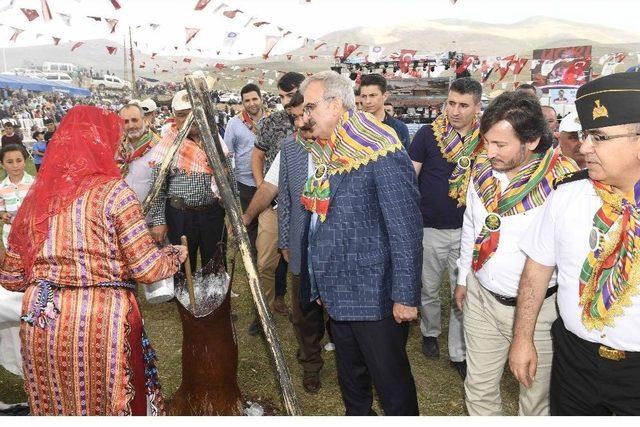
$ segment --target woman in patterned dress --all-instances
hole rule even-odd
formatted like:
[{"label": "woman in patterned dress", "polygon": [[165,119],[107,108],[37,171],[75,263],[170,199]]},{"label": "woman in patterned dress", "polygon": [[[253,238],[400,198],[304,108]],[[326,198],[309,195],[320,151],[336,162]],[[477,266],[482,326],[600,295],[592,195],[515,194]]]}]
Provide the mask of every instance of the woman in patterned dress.
[{"label": "woman in patterned dress", "polygon": [[114,160],[122,128],[121,121],[116,114],[95,107],[77,106],[68,112],[49,145],[47,156],[33,185],[15,219],[9,241],[9,249],[0,268],[0,282],[7,290],[24,292],[21,329],[23,369],[31,413],[35,415],[141,415],[164,412],[155,364],[155,356],[144,333],[141,316],[134,294],[135,282],[149,283],[174,275],[187,254],[184,247],[170,246],[159,251],[150,236],[137,197],[122,179]]}]

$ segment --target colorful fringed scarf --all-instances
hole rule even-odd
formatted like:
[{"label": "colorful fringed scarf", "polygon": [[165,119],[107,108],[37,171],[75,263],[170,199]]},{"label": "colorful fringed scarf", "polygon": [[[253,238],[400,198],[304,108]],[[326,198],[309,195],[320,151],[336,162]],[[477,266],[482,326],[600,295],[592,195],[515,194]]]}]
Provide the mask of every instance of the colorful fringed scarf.
[{"label": "colorful fringed scarf", "polygon": [[464,206],[466,199],[466,195],[471,173],[471,167],[476,155],[481,151],[482,147],[480,143],[480,124],[476,117],[471,130],[464,138],[449,124],[446,114],[442,114],[436,118],[432,124],[432,128],[439,148],[445,160],[451,163],[455,163],[455,167],[449,180],[449,196],[456,201],[458,206]]},{"label": "colorful fringed scarf", "polygon": [[116,162],[123,175],[127,175],[130,164],[134,161],[143,156],[160,141],[160,137],[152,131],[149,130],[132,146],[130,142],[125,139],[121,144],[116,155]]},{"label": "colorful fringed scarf", "polygon": [[[257,126],[255,122],[245,110],[242,110],[241,115],[241,119],[247,128],[255,135],[257,135],[258,130]],[[261,117],[263,118],[268,116],[269,115],[265,112],[263,116]]]},{"label": "colorful fringed scarf", "polygon": [[593,220],[594,227],[591,232],[590,240],[591,250],[583,265],[580,276],[580,304],[583,308],[582,323],[588,328],[601,330],[606,326],[613,326],[615,316],[623,315],[623,307],[631,305],[631,297],[637,294],[640,281],[640,180],[635,186],[633,194],[625,197],[615,193],[612,187],[596,181],[592,181],[597,194],[603,200],[603,205],[597,212]]},{"label": "colorful fringed scarf", "polygon": [[328,212],[330,200],[330,186],[329,177],[334,174],[345,173],[383,157],[402,148],[402,145],[393,129],[380,121],[370,114],[351,110],[344,113],[329,140],[325,141],[306,141],[297,134],[296,139],[305,149],[311,153],[316,169],[314,175],[309,178],[303,190],[301,201],[306,209],[317,214],[321,222],[325,221]]},{"label": "colorful fringed scarf", "polygon": [[502,194],[498,181],[494,176],[490,161],[485,153],[478,156],[472,172],[473,185],[488,212],[483,227],[474,244],[472,268],[475,273],[490,259],[497,249],[500,237],[501,217],[516,215],[542,205],[553,189],[553,180],[565,174],[577,170],[575,163],[568,159],[561,156],[558,151],[550,149],[544,154],[536,154],[532,160],[520,169]]}]

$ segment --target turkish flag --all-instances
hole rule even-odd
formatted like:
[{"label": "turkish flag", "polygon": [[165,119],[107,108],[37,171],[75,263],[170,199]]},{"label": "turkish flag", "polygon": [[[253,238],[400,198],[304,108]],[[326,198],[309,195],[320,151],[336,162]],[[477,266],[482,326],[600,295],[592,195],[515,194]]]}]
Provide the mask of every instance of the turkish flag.
[{"label": "turkish flag", "polygon": [[22,11],[30,22],[37,18],[39,15],[37,11],[33,9],[29,9],[21,8],[20,10]]},{"label": "turkish flag", "polygon": [[198,0],[198,1],[195,7],[195,10],[200,11],[198,10],[203,10],[208,4],[211,1],[209,0]]},{"label": "turkish flag", "polygon": [[467,55],[463,55],[463,59],[460,66],[457,67],[455,71],[456,74],[460,74],[464,72],[469,66],[473,64],[475,57],[473,56]]},{"label": "turkish flag", "polygon": [[407,73],[410,64],[413,59],[414,56],[417,52],[417,50],[403,49],[402,49],[400,53],[399,64],[400,69],[403,73]]},{"label": "turkish flag", "polygon": [[353,44],[345,43],[341,60],[344,61],[354,52],[357,50],[360,45],[358,44]]}]

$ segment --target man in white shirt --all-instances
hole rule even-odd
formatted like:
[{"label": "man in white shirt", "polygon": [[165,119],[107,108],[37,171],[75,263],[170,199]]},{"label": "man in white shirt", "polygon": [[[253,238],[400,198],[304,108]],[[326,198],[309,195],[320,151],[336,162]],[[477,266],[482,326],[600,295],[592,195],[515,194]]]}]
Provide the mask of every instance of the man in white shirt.
[{"label": "man in white shirt", "polygon": [[[554,179],[576,169],[575,165],[561,156],[551,148],[552,136],[538,101],[529,94],[522,92],[509,92],[501,95],[492,102],[481,118],[480,130],[485,142],[486,152],[479,155],[472,167],[471,180],[468,188],[458,264],[459,274],[454,296],[456,303],[463,311],[465,341],[467,348],[467,375],[465,381],[465,397],[469,415],[502,415],[500,384],[510,344],[518,283],[526,256],[518,249],[518,242],[529,224],[540,212],[547,197],[551,192]],[[548,392],[552,353],[550,328],[557,315],[555,309],[555,287],[553,283],[546,293],[546,299],[535,329],[535,339],[541,354],[538,376],[532,388],[520,390],[519,413],[523,415],[548,415]]]},{"label": "man in white shirt", "polygon": [[519,245],[527,257],[519,288],[514,334],[509,359],[511,370],[526,389],[540,376],[535,367],[541,351],[534,339],[534,326],[549,280],[557,269],[559,317],[552,327],[554,350],[550,392],[551,415],[640,415],[640,297],[638,293],[640,266],[640,73],[619,73],[596,79],[582,86],[577,92],[576,105],[582,129],[579,136],[581,142],[580,151],[585,157],[587,172],[582,171],[562,181],[538,217],[533,222]]}]

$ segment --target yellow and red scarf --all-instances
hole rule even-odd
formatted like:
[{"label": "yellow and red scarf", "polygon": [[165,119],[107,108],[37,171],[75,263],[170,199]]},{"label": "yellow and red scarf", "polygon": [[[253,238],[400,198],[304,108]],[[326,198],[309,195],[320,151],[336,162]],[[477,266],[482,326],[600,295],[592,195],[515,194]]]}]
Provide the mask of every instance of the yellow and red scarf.
[{"label": "yellow and red scarf", "polygon": [[472,268],[475,273],[491,258],[498,248],[500,234],[501,218],[516,215],[542,205],[553,189],[553,180],[561,176],[577,170],[575,163],[559,154],[559,152],[550,148],[543,154],[535,154],[534,158],[520,169],[516,175],[510,182],[505,191],[501,193],[498,181],[494,176],[490,161],[485,152],[479,155],[473,168],[472,177],[474,188],[481,199],[488,213],[485,219],[485,223],[474,244]]},{"label": "yellow and red scarf", "polygon": [[479,128],[480,124],[476,117],[472,126],[472,130],[463,138],[453,127],[448,121],[446,114],[442,114],[436,118],[432,124],[432,129],[442,155],[447,162],[454,163],[455,167],[449,180],[449,196],[453,199],[457,201],[457,206],[464,206],[466,202],[466,195],[471,173],[471,167],[475,158],[483,148],[481,141]]},{"label": "yellow and red scarf", "polygon": [[150,129],[133,145],[125,138],[121,143],[119,149],[116,155],[116,162],[121,171],[124,176],[128,174],[129,166],[132,162],[143,156],[160,141],[160,137]]},{"label": "yellow and red scarf", "polygon": [[623,196],[615,192],[612,187],[597,181],[591,181],[603,204],[593,218],[593,227],[590,238],[591,250],[583,265],[580,276],[580,304],[583,308],[582,322],[586,328],[602,330],[606,326],[613,326],[615,316],[623,315],[623,307],[631,305],[631,297],[637,294],[640,280],[640,180],[635,186],[632,194]]},{"label": "yellow and red scarf", "polygon": [[371,114],[352,110],[344,113],[329,140],[325,141],[307,141],[300,137],[298,132],[295,140],[304,147],[311,155],[316,167],[315,173],[307,180],[300,200],[306,209],[317,214],[321,222],[325,221],[329,209],[330,199],[330,187],[329,176],[336,174],[349,172],[398,150],[403,147],[394,130],[380,121]]},{"label": "yellow and red scarf", "polygon": [[[203,148],[193,140],[185,138],[182,143],[178,151],[174,156],[171,166],[172,170],[182,171],[188,174],[195,173],[202,173],[211,175],[213,171],[209,165],[207,156]],[[179,131],[174,123],[162,139],[158,147],[154,152],[153,156],[152,163],[157,164],[161,164],[171,148],[176,137]]]},{"label": "yellow and red scarf", "polygon": [[[247,110],[242,110],[241,115],[241,120],[254,135],[257,135],[258,131],[257,123],[254,121],[246,111]],[[265,110],[262,117],[263,118],[268,116],[268,112]]]}]

